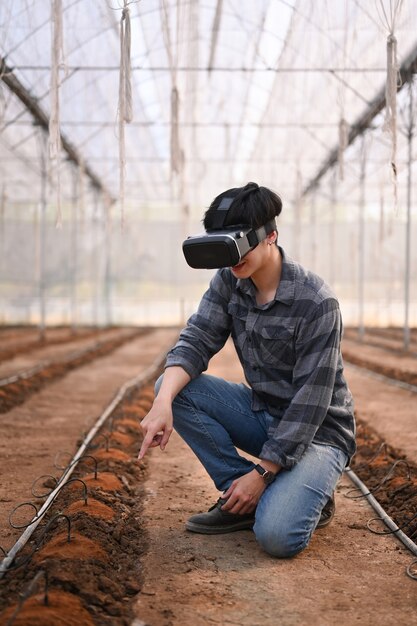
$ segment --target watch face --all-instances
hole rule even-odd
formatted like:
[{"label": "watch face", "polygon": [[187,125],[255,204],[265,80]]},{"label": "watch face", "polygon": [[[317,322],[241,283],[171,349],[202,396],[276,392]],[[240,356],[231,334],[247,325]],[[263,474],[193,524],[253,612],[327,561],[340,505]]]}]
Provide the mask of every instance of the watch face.
[{"label": "watch face", "polygon": [[275,475],[274,473],[270,471],[266,471],[263,475],[263,477],[265,484],[269,485],[270,484],[274,481],[276,476]]}]

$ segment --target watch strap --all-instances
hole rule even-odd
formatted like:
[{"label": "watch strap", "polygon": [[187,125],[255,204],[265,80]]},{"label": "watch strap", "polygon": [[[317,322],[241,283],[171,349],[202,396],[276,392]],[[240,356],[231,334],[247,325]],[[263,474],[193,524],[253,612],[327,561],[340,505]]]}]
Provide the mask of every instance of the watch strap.
[{"label": "watch strap", "polygon": [[264,482],[267,486],[274,482],[276,475],[275,473],[269,470],[264,469],[260,464],[256,464],[255,467],[256,471],[261,475],[264,481]]},{"label": "watch strap", "polygon": [[256,464],[254,468],[262,477],[266,472],[268,470],[265,470],[260,464]]}]

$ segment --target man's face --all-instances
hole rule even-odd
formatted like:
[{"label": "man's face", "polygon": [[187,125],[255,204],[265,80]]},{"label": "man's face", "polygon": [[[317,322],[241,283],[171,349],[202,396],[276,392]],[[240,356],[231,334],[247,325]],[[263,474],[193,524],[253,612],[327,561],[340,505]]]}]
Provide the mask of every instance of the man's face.
[{"label": "man's face", "polygon": [[232,272],[235,277],[240,279],[249,278],[262,271],[265,269],[271,260],[272,249],[276,246],[267,245],[270,240],[270,236],[261,242],[253,249],[245,255],[237,265],[231,268]]}]

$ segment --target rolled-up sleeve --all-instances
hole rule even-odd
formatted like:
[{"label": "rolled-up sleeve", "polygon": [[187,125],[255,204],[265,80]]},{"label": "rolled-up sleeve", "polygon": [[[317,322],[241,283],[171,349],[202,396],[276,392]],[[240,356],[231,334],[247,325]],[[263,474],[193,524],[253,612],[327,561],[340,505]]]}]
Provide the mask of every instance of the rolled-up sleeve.
[{"label": "rolled-up sleeve", "polygon": [[277,463],[286,469],[291,469],[299,460],[316,435],[317,431],[325,419],[331,403],[340,353],[341,319],[339,305],[335,299],[329,298],[320,303],[309,317],[301,324],[295,340],[296,360],[293,371],[293,386],[296,391],[291,402],[280,419],[270,428],[269,437],[262,449],[260,457]]},{"label": "rolled-up sleeve", "polygon": [[168,353],[165,367],[180,366],[188,373],[191,378],[195,378],[207,369],[210,359],[222,348],[230,334],[232,320],[227,310],[231,292],[231,285],[228,270],[219,270],[212,279],[208,289],[203,296],[199,306],[197,312],[190,317],[176,344]]}]

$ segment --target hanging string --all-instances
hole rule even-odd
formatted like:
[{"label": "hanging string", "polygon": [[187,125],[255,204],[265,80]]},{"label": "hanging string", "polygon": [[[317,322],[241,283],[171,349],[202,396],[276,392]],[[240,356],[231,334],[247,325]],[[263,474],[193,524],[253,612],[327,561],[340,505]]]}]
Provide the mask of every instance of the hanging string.
[{"label": "hanging string", "polygon": [[[168,8],[165,0],[160,0],[160,8],[162,27],[163,38],[169,64],[171,76],[171,123],[170,146],[170,159],[171,181],[173,174],[178,175],[181,171],[183,159],[183,154],[180,141],[179,120],[180,98],[177,83],[177,72],[176,70],[178,58],[178,49],[174,59],[169,20]],[[178,5],[177,7],[177,18],[178,16]]]},{"label": "hanging string", "polygon": [[133,116],[131,78],[131,34],[130,11],[128,5],[128,0],[124,0],[124,6],[122,13],[120,27],[120,63],[119,86],[118,118],[119,122],[119,192],[121,212],[121,222],[122,230],[124,227],[125,189],[126,154],[125,145],[125,123],[131,123]]},{"label": "hanging string", "polygon": [[379,0],[379,6],[381,10],[380,18],[383,25],[387,28],[388,32],[386,52],[387,54],[387,73],[386,88],[385,92],[386,98],[385,119],[383,127],[384,131],[390,134],[391,138],[391,145],[390,166],[393,184],[394,200],[394,209],[397,209],[397,164],[396,160],[397,144],[397,117],[396,96],[400,78],[397,57],[397,40],[394,34],[397,20],[403,4],[403,0],[390,0],[390,15],[386,12],[383,0]]},{"label": "hanging string", "polygon": [[133,117],[131,78],[131,30],[130,11],[128,5],[128,0],[124,0],[124,7],[122,11],[120,41],[120,72],[119,95],[119,115],[125,122],[130,123]]},{"label": "hanging string", "polygon": [[383,126],[383,130],[391,135],[391,151],[390,162],[394,188],[394,199],[395,209],[397,206],[397,167],[396,163],[397,141],[397,119],[396,96],[398,84],[397,40],[392,33],[388,36],[387,43],[387,69],[386,92],[386,98],[385,121]]},{"label": "hanging string", "polygon": [[210,54],[208,64],[208,71],[211,72],[214,64],[215,57],[220,26],[221,21],[223,0],[217,0],[216,10],[213,22],[211,35]]},{"label": "hanging string", "polygon": [[174,84],[171,91],[171,167],[171,171],[178,174],[180,170],[181,152],[179,137],[179,93],[177,88]]},{"label": "hanging string", "polygon": [[[344,153],[348,145],[348,124],[345,118],[345,106],[346,84],[343,82],[338,84],[338,100],[340,111],[340,117],[338,131],[338,162],[339,168],[338,168],[340,180],[344,180]],[[342,65],[345,69],[347,65],[347,47],[348,37],[349,15],[347,2],[345,2],[344,33],[343,42]]]},{"label": "hanging string", "polygon": [[51,97],[51,109],[49,123],[49,153],[51,170],[55,169],[56,177],[56,196],[57,210],[56,225],[59,229],[62,225],[61,195],[60,172],[60,153],[61,149],[60,120],[59,83],[59,73],[61,60],[63,57],[63,31],[62,0],[51,0],[51,17],[52,33],[51,66],[50,93]]}]

